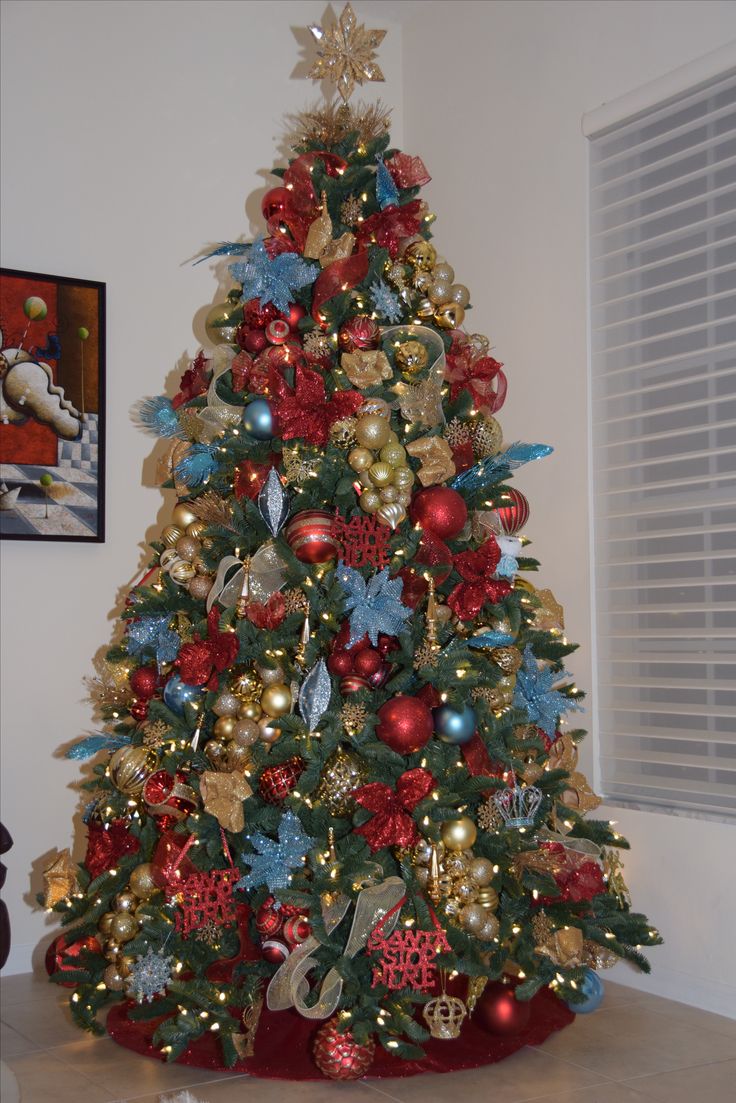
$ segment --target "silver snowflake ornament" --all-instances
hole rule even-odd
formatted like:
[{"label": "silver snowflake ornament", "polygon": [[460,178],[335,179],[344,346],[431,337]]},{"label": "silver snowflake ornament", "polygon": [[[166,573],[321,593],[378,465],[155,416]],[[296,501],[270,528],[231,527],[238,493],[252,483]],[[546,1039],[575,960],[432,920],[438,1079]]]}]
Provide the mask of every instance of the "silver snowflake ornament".
[{"label": "silver snowflake ornament", "polygon": [[140,1004],[144,1002],[152,1002],[156,995],[165,995],[167,985],[171,978],[171,964],[174,960],[173,956],[165,956],[160,952],[149,947],[145,957],[139,957],[131,967],[126,982],[128,995],[134,998]]}]

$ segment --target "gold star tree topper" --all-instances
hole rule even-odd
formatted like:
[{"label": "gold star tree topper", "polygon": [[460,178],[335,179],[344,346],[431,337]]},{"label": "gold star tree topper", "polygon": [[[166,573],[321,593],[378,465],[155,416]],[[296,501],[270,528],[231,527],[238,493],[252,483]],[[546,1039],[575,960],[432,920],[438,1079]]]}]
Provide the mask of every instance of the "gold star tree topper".
[{"label": "gold star tree topper", "polygon": [[385,81],[384,76],[375,59],[375,52],[385,36],[386,30],[367,30],[363,24],[358,24],[352,6],[347,3],[337,22],[326,28],[311,24],[308,28],[318,46],[318,57],[308,75],[316,80],[326,79],[334,84],[346,105],[357,83],[361,85],[367,81]]}]

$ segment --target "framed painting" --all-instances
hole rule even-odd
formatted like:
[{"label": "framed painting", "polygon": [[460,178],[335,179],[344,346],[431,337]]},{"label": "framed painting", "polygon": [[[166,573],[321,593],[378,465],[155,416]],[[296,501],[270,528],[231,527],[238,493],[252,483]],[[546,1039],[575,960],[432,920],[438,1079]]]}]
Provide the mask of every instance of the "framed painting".
[{"label": "framed painting", "polygon": [[1,268],[0,281],[0,538],[17,540],[104,541],[105,369],[105,283]]}]

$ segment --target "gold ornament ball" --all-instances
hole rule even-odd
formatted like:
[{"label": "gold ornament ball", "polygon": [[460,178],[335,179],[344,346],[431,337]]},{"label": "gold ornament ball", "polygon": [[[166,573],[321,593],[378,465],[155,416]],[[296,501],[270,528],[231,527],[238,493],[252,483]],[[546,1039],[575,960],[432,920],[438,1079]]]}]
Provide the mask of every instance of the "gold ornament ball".
[{"label": "gold ornament ball", "polygon": [[479,888],[477,896],[477,902],[480,906],[489,911],[494,911],[498,906],[498,895],[495,889],[488,887]]},{"label": "gold ornament ball", "polygon": [[429,876],[429,869],[425,866],[421,866],[416,869],[414,876],[421,887],[426,888],[428,884]]},{"label": "gold ornament ball", "polygon": [[259,736],[260,740],[268,745],[276,743],[281,738],[281,729],[273,725],[273,717],[265,716],[258,721]]},{"label": "gold ornament ball", "polygon": [[364,784],[368,776],[365,761],[354,752],[338,748],[326,762],[315,796],[325,806],[332,816],[344,816],[352,814],[355,807],[354,792]]},{"label": "gold ornament ball", "polygon": [[131,890],[142,900],[147,900],[159,890],[154,879],[153,872],[153,865],[150,863],[141,863],[132,870],[130,876],[129,881]]},{"label": "gold ornament ball", "polygon": [[233,289],[228,295],[226,301],[213,305],[205,317],[205,330],[210,341],[214,345],[235,345],[237,331],[243,320],[243,307],[239,300],[240,294],[239,290]]},{"label": "gold ornament ball", "polygon": [[448,855],[444,862],[444,868],[452,877],[461,877],[467,874],[469,869],[470,861],[462,852],[456,852]]},{"label": "gold ornament ball", "polygon": [[111,928],[112,921],[115,916],[115,912],[105,912],[100,918],[98,922],[98,930],[105,938],[109,937]]},{"label": "gold ornament ball", "polygon": [[394,469],[390,464],[379,461],[380,462],[373,463],[368,472],[368,474],[373,485],[379,488],[386,486],[391,482],[394,473]]},{"label": "gold ornament ball", "polygon": [[186,526],[186,535],[196,540],[201,540],[201,539],[205,532],[207,527],[205,523],[201,520],[197,520]]},{"label": "gold ornament ball", "polygon": [[422,293],[426,292],[433,281],[433,275],[430,271],[422,269],[417,269],[412,279],[412,284],[415,289]]},{"label": "gold ornament ball", "polygon": [[122,991],[125,986],[125,980],[115,964],[110,964],[105,970],[103,974],[103,981],[108,990],[113,991]]},{"label": "gold ornament ball", "polygon": [[239,744],[234,740],[230,740],[226,745],[227,760],[228,766],[231,771],[242,771],[246,768],[250,761],[250,751],[245,747]]},{"label": "gold ornament ball", "polygon": [[435,312],[435,306],[429,298],[425,297],[418,300],[415,308],[415,312],[418,317],[425,318],[432,318]]},{"label": "gold ornament ball", "polygon": [[396,364],[402,372],[408,375],[415,375],[426,367],[428,362],[428,353],[426,348],[419,340],[410,340],[402,343],[395,349],[395,356]]},{"label": "gold ornament ball", "polygon": [[136,962],[137,958],[132,955],[123,955],[118,956],[117,965],[120,975],[126,978],[130,973],[131,969]]},{"label": "gold ornament ball", "polygon": [[219,716],[213,727],[213,733],[216,739],[223,740],[231,738],[236,721],[234,717],[230,716]]},{"label": "gold ornament ball", "polygon": [[436,250],[432,244],[424,240],[418,240],[408,245],[404,253],[404,259],[412,268],[429,271],[434,268],[437,258],[437,254]]},{"label": "gold ornament ball", "polygon": [[196,577],[196,572],[191,563],[181,560],[172,565],[168,572],[170,576],[177,584],[184,585],[190,583],[192,579]]},{"label": "gold ornament ball", "polygon": [[478,938],[484,941],[491,941],[497,937],[500,928],[500,924],[497,918],[492,914],[486,913],[486,917],[483,925],[478,933]]},{"label": "gold ornament ball", "polygon": [[192,562],[196,572],[200,575],[211,575],[212,572],[199,554]]},{"label": "gold ornament ball", "polygon": [[478,935],[483,927],[486,920],[486,913],[484,909],[476,903],[465,904],[458,914],[458,918],[462,927],[470,933]]},{"label": "gold ornament ball", "polygon": [[259,730],[258,725],[254,720],[248,719],[239,719],[235,724],[232,731],[232,740],[240,747],[247,748],[253,745],[259,739]]},{"label": "gold ornament ball", "polygon": [[274,683],[265,688],[260,699],[260,704],[264,712],[271,718],[277,718],[290,712],[292,705],[291,688],[283,683]]},{"label": "gold ornament ball", "polygon": [[111,938],[104,944],[103,951],[104,957],[109,961],[115,961],[121,951],[121,947],[120,943]]},{"label": "gold ornament ball", "polygon": [[201,550],[201,545],[199,541],[194,539],[190,536],[184,535],[177,541],[175,546],[178,556],[183,560],[189,563],[192,563]]},{"label": "gold ornament ball", "polygon": [[157,758],[155,752],[149,748],[137,746],[128,746],[117,749],[111,756],[108,769],[111,782],[119,791],[129,796],[134,796],[140,793],[147,778],[155,769]]},{"label": "gold ornament ball", "polygon": [[395,486],[389,485],[380,489],[379,494],[382,503],[389,504],[397,501],[399,496],[399,491]]},{"label": "gold ornament ball", "polygon": [[460,284],[454,284],[450,287],[449,296],[449,301],[458,304],[464,309],[470,304],[470,293],[467,286]]},{"label": "gold ornament ball", "polygon": [[503,431],[499,422],[493,416],[481,418],[473,424],[471,432],[473,449],[477,458],[486,458],[497,454],[501,449],[503,442]]},{"label": "gold ornament ball", "polygon": [[172,519],[171,523],[179,527],[184,531],[191,524],[199,520],[196,515],[186,503],[179,502],[172,512]]},{"label": "gold ornament ball", "polygon": [[232,692],[246,700],[257,700],[263,689],[263,682],[259,674],[252,667],[244,667],[235,670],[230,685]]},{"label": "gold ornament ball", "polygon": [[284,679],[284,671],[280,666],[274,667],[269,667],[262,665],[257,668],[257,672],[261,680],[264,687],[279,683],[283,683]]},{"label": "gold ornament ball", "polygon": [[213,586],[213,578],[202,574],[198,574],[189,581],[188,587],[188,591],[195,600],[202,601],[206,600]]},{"label": "gold ornament ball", "polygon": [[410,467],[406,466],[398,466],[393,469],[392,484],[400,490],[409,490],[412,486],[415,480],[414,473]]},{"label": "gold ornament ball", "polygon": [[453,890],[456,897],[463,906],[476,900],[478,888],[471,880],[464,878],[455,882]]},{"label": "gold ornament ball", "polygon": [[[359,410],[359,416],[361,417],[372,415],[377,415],[390,422],[391,414],[391,407],[387,401],[379,397],[373,397],[364,399]],[[396,439],[395,434],[392,437],[392,431],[389,432],[389,440]]]},{"label": "gold ornament ball", "polygon": [[403,505],[396,501],[382,504],[376,512],[376,516],[379,521],[394,530],[406,519],[407,515],[406,510]]},{"label": "gold ornament ball", "polygon": [[442,281],[452,285],[455,276],[455,272],[452,266],[445,261],[438,261],[433,268],[433,279],[436,281]]},{"label": "gold ornament ball", "polygon": [[498,647],[491,650],[490,655],[491,660],[507,675],[514,674],[519,670],[522,664],[522,654],[516,647]]},{"label": "gold ornament ball", "polygon": [[484,888],[490,885],[494,875],[493,867],[493,863],[486,858],[478,857],[472,859],[469,864],[468,871],[469,875],[479,888]]},{"label": "gold ornament ball", "polygon": [[465,310],[460,304],[452,302],[445,302],[439,306],[434,314],[435,323],[441,328],[448,329],[455,329],[462,325],[465,315]]},{"label": "gold ornament ball", "polygon": [[372,488],[374,484],[373,483],[370,475],[370,471],[366,470],[359,473],[358,477],[358,481],[360,485],[364,488]]},{"label": "gold ornament ball", "polygon": [[368,470],[375,460],[373,454],[368,448],[362,447],[357,447],[352,449],[348,455],[348,464],[357,474]]},{"label": "gold ornament ball", "polygon": [[182,537],[184,534],[183,529],[175,525],[171,524],[163,528],[161,535],[161,541],[165,544],[167,548],[173,548]]},{"label": "gold ornament ball", "polygon": [[112,938],[122,943],[129,941],[137,934],[139,928],[137,920],[129,912],[123,911],[116,914],[111,924],[111,934]]},{"label": "gold ornament ball", "polygon": [[381,461],[389,464],[393,467],[404,465],[406,461],[406,451],[404,447],[397,442],[389,442],[380,450],[379,457]]},{"label": "gold ornament ball", "polygon": [[258,721],[261,717],[263,713],[263,709],[258,701],[250,701],[246,700],[238,709],[238,720],[247,720]]},{"label": "gold ornament ball", "polygon": [[215,769],[220,769],[226,764],[227,754],[224,744],[214,739],[210,739],[206,744],[204,750],[204,754]]},{"label": "gold ornament ball", "polygon": [[124,890],[116,895],[114,902],[116,912],[133,912],[137,906],[138,902],[138,898],[131,890]]},{"label": "gold ornament ball", "polygon": [[413,861],[415,865],[428,865],[431,859],[432,849],[432,843],[426,839],[420,839],[415,845],[413,855]]},{"label": "gold ornament ball", "polygon": [[446,821],[441,825],[441,835],[442,841],[447,849],[453,851],[460,851],[472,848],[477,838],[477,829],[473,820],[466,816],[462,816],[455,819]]},{"label": "gold ornament ball", "polygon": [[358,419],[356,426],[356,440],[359,446],[368,449],[378,450],[388,443],[390,429],[390,425],[386,418],[375,413],[362,416]]},{"label": "gold ornament ball", "polygon": [[435,305],[439,305],[449,301],[450,291],[450,286],[449,282],[437,279],[434,279],[427,292],[427,296]]},{"label": "gold ornament ball", "polygon": [[359,504],[362,511],[371,514],[376,513],[382,504],[381,498],[378,491],[371,489],[367,489],[360,495]]}]

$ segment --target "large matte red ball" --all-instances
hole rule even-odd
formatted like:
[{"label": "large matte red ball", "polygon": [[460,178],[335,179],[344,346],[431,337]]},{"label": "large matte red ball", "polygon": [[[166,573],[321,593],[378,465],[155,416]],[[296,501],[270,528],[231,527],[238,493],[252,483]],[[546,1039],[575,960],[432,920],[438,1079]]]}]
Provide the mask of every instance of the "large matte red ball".
[{"label": "large matte red ball", "polygon": [[463,498],[457,491],[447,487],[437,486],[419,491],[412,499],[410,513],[412,521],[443,540],[453,538],[461,532],[467,521],[467,507]]},{"label": "large matte red ball", "polygon": [[137,698],[143,701],[148,700],[154,696],[158,682],[158,672],[153,666],[141,666],[131,673],[129,680],[130,687]]},{"label": "large matte red ball", "polygon": [[369,648],[359,651],[355,656],[353,663],[353,668],[356,673],[365,677],[369,677],[381,669],[383,661],[379,651],[369,647]]},{"label": "large matte red ball", "polygon": [[517,1000],[512,986],[498,982],[489,982],[478,1000],[473,1018],[476,1024],[489,1033],[496,1035],[510,1036],[519,1034],[526,1026],[530,1017],[530,1002]]},{"label": "large matte red ball", "polygon": [[406,696],[397,696],[385,703],[377,712],[379,721],[376,731],[377,737],[393,750],[402,755],[407,755],[422,749],[433,735],[433,721],[432,714],[428,707],[416,697]]}]

